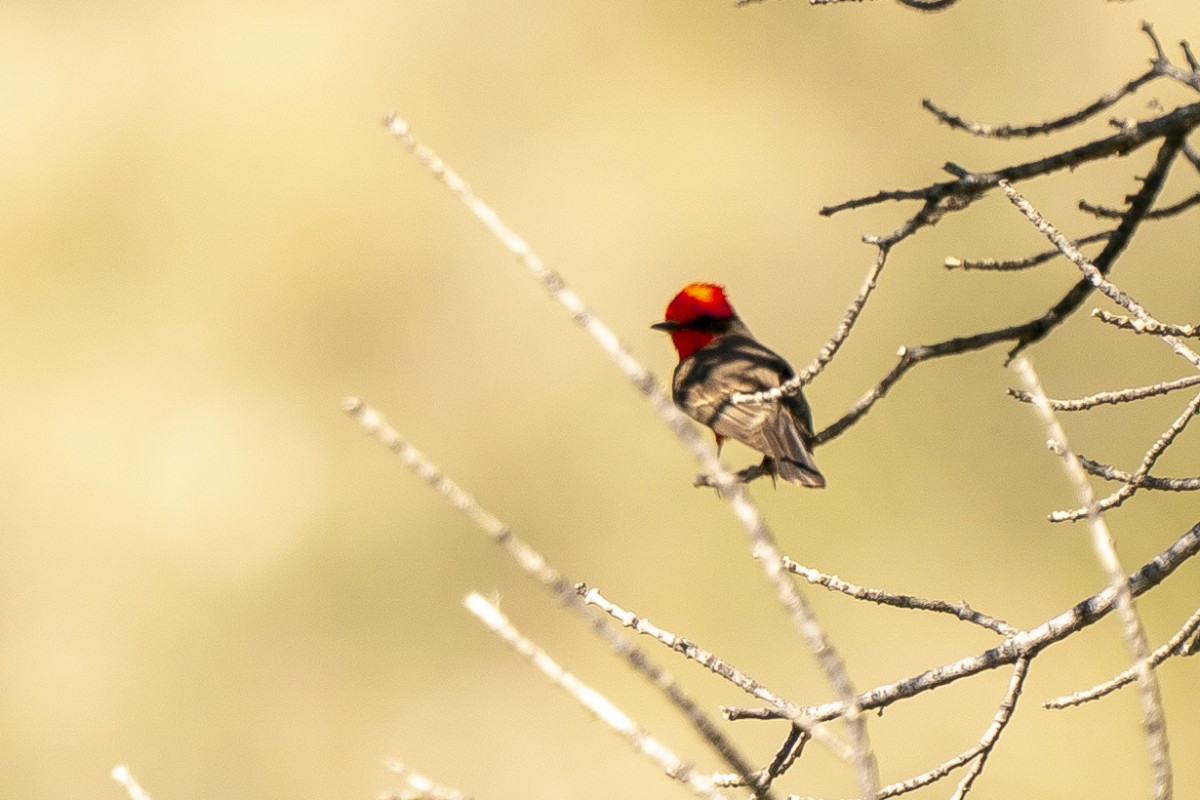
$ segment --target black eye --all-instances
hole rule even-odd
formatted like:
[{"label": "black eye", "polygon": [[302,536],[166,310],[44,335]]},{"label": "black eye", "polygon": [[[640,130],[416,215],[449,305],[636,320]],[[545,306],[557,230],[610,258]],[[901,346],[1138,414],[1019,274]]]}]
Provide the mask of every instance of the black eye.
[{"label": "black eye", "polygon": [[728,328],[729,320],[725,318],[717,318],[709,315],[705,315],[697,318],[689,327],[702,331],[715,333],[719,333],[724,331]]}]

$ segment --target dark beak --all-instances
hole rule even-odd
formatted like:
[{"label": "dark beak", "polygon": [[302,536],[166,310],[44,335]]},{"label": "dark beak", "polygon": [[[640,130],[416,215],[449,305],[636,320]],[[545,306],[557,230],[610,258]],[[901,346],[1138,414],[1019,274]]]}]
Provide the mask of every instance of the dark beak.
[{"label": "dark beak", "polygon": [[678,323],[669,320],[656,323],[650,326],[653,329],[668,332],[672,332],[678,330],[680,326]]}]

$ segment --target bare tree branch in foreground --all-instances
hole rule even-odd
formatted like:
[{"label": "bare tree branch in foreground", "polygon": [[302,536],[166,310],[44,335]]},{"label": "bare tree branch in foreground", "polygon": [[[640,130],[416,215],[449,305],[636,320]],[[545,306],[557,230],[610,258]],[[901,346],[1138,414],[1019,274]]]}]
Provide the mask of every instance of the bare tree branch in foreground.
[{"label": "bare tree branch in foreground", "polygon": [[131,800],[151,800],[149,794],[145,792],[132,774],[128,766],[122,764],[114,767],[111,772],[111,777],[123,787]]}]

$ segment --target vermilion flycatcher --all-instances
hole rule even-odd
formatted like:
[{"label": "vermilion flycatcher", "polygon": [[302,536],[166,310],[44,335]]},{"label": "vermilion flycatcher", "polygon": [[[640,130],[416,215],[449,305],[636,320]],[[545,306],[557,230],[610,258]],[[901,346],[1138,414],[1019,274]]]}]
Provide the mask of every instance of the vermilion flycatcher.
[{"label": "vermilion flycatcher", "polygon": [[775,401],[732,403],[732,396],[770,390],[794,378],[795,373],[783,358],[757,341],[732,308],[721,286],[708,283],[691,283],[678,293],[668,305],[664,320],[651,327],[669,333],[680,360],[674,372],[673,399],[682,412],[713,429],[719,449],[726,437],[736,440],[764,454],[763,469],[790,482],[820,489],[826,483],[810,454],[813,432],[810,408],[800,391],[783,395]]}]

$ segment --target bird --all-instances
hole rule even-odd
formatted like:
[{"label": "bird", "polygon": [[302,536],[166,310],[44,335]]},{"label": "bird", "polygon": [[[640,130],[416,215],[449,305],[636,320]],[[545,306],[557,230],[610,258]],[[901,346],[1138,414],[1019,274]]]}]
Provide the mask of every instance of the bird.
[{"label": "bird", "polygon": [[669,302],[663,320],[650,327],[669,334],[679,358],[673,377],[672,395],[675,405],[691,418],[713,429],[719,452],[726,438],[736,440],[765,455],[757,474],[767,473],[806,487],[823,488],[827,482],[812,458],[813,430],[811,411],[800,390],[757,402],[733,402],[734,395],[772,390],[796,377],[787,361],[757,340],[732,307],[722,285],[699,282],[688,284]]}]

